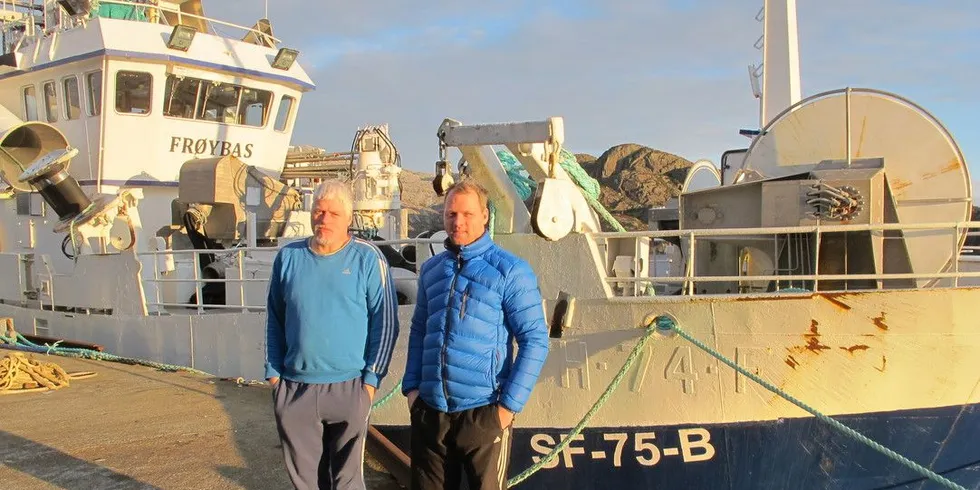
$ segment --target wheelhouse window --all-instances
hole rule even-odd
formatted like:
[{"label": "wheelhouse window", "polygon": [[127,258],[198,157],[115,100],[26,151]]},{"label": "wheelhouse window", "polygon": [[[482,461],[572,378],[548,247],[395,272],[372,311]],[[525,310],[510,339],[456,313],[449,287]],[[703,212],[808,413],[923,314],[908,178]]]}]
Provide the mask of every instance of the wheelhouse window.
[{"label": "wheelhouse window", "polygon": [[116,75],[116,86],[115,91],[117,112],[127,114],[146,114],[150,112],[152,93],[152,75],[146,72],[120,71]]},{"label": "wheelhouse window", "polygon": [[31,85],[23,88],[23,95],[25,110],[25,121],[35,121],[39,120],[38,115],[37,99],[35,86]]},{"label": "wheelhouse window", "polygon": [[281,132],[285,130],[295,101],[294,97],[287,95],[282,95],[275,122],[274,129]]},{"label": "wheelhouse window", "polygon": [[165,94],[163,112],[165,116],[190,119],[194,119],[194,115],[196,111],[199,90],[201,81],[197,79],[180,77],[172,75],[168,75],[165,85]]},{"label": "wheelhouse window", "polygon": [[163,112],[165,116],[256,127],[262,127],[266,124],[272,99],[272,92],[227,83],[169,74],[166,81]]},{"label": "wheelhouse window", "polygon": [[54,81],[48,81],[43,84],[43,94],[46,112],[46,120],[50,123],[58,122],[58,106],[57,87]]},{"label": "wheelhouse window", "polygon": [[65,115],[68,120],[74,120],[79,118],[81,114],[81,107],[78,80],[74,75],[63,79],[63,89],[65,97]]},{"label": "wheelhouse window", "polygon": [[210,83],[204,82],[200,92],[202,99],[199,105],[202,109],[197,119],[215,122],[236,123],[238,120],[241,87],[222,83]]},{"label": "wheelhouse window", "polygon": [[263,127],[266,123],[267,113],[270,109],[272,98],[271,92],[242,87],[241,102],[242,112],[241,116],[242,124],[255,127]]},{"label": "wheelhouse window", "polygon": [[87,110],[89,116],[97,116],[101,114],[102,102],[102,70],[86,74],[86,83],[87,99],[88,105]]}]

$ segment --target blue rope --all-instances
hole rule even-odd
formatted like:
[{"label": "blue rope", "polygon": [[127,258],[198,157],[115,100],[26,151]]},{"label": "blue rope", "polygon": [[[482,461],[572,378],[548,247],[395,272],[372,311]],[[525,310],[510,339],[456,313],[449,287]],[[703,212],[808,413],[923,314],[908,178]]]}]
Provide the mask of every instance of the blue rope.
[{"label": "blue rope", "polygon": [[965,490],[965,488],[918,464],[857,432],[834,419],[830,418],[752,373],[737,365],[737,364],[690,335],[677,325],[673,317],[662,315],[655,318],[656,330],[663,332],[673,331],[707,353],[774,393],[813,415],[846,435],[863,443],[931,480],[947,488],[961,490]]}]

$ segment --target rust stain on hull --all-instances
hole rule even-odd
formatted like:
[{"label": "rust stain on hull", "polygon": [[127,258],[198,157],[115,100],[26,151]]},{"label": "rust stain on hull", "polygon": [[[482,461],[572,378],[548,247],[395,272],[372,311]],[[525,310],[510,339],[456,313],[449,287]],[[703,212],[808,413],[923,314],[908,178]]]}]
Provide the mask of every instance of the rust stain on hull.
[{"label": "rust stain on hull", "polygon": [[941,168],[939,172],[928,172],[922,175],[924,180],[930,179],[949,172],[955,171],[961,168],[962,164],[958,158],[954,158],[947,164]]},{"label": "rust stain on hull", "polygon": [[823,350],[828,350],[832,348],[819,342],[819,339],[815,337],[811,337],[805,347],[806,349],[818,354]]},{"label": "rust stain on hull", "polygon": [[851,309],[851,306],[838,299],[847,295],[840,293],[827,293],[819,295],[842,310],[847,311]]},{"label": "rust stain on hull", "polygon": [[803,336],[806,341],[806,345],[799,349],[805,349],[818,354],[823,350],[828,350],[832,348],[823,344],[819,341],[820,334],[818,328],[819,323],[815,320],[811,318],[810,332],[803,335]]},{"label": "rust stain on hull", "polygon": [[733,301],[738,302],[746,302],[763,301],[770,302],[774,301],[791,300],[799,300],[802,298],[798,297],[776,296],[769,297],[738,297],[733,299]]},{"label": "rust stain on hull", "polygon": [[958,158],[954,158],[945,166],[941,169],[940,173],[946,173],[957,170],[961,168],[961,163]]},{"label": "rust stain on hull", "polygon": [[795,370],[796,368],[799,364],[799,362],[795,360],[792,355],[790,355],[785,359],[785,363]]},{"label": "rust stain on hull", "polygon": [[844,350],[852,354],[857,351],[861,351],[868,350],[870,347],[867,345],[861,344],[859,345],[854,345],[849,347],[845,347],[841,346],[840,349]]},{"label": "rust stain on hull", "polygon": [[872,318],[873,324],[878,328],[883,331],[887,331],[889,328],[885,321],[885,312],[881,312],[880,316]]},{"label": "rust stain on hull", "polygon": [[883,373],[885,370],[886,365],[887,361],[886,356],[882,355],[881,363],[881,367],[875,367],[876,370]]},{"label": "rust stain on hull", "polygon": [[906,188],[913,184],[912,182],[900,179],[896,179],[889,182],[891,188],[894,193],[897,194],[904,190]]}]

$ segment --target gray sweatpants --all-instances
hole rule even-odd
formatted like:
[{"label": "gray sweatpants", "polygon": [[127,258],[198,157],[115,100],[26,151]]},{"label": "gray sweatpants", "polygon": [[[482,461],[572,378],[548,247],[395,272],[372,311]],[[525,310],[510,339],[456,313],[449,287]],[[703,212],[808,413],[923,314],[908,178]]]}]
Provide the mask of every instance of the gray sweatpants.
[{"label": "gray sweatpants", "polygon": [[326,384],[309,384],[280,379],[273,390],[275,415],[287,470],[293,484],[299,490],[315,489],[364,490],[363,461],[367,424],[371,403],[359,377],[348,381]]}]

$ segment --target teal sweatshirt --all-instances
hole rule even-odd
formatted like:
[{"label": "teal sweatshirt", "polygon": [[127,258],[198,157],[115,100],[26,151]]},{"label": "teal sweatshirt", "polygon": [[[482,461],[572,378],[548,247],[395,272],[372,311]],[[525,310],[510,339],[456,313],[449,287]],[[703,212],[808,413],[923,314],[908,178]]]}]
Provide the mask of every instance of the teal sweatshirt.
[{"label": "teal sweatshirt", "polygon": [[266,378],[277,377],[304,383],[329,383],[345,381],[361,376],[365,384],[377,387],[387,372],[398,334],[397,301],[387,262],[379,249],[369,241],[353,238],[342,248],[331,255],[317,255],[309,247],[307,240],[290,243],[281,249],[275,259],[269,284],[267,306]]}]

